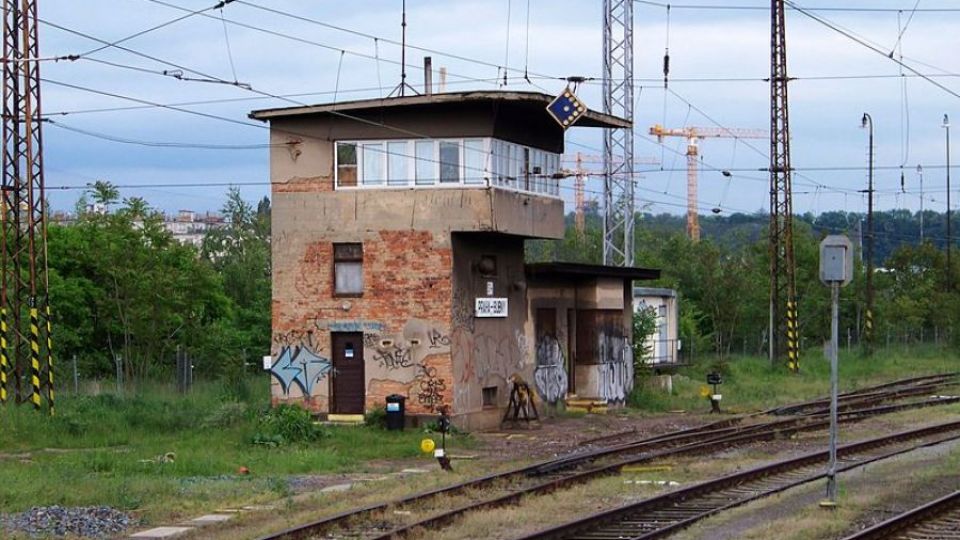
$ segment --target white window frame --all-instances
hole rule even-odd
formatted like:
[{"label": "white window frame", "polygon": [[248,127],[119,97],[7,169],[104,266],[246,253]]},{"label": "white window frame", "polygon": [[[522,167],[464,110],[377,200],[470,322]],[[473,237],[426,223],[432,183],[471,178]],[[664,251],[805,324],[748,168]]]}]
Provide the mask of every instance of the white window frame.
[{"label": "white window frame", "polygon": [[[334,189],[339,190],[370,189],[457,188],[472,188],[491,187],[524,193],[530,193],[560,199],[559,180],[551,176],[560,171],[561,155],[552,152],[490,137],[464,137],[466,138],[341,140],[334,142]],[[441,142],[458,144],[460,149],[459,182],[441,183],[439,147]],[[357,162],[357,186],[341,186],[339,182],[339,158],[337,148],[338,144],[351,144],[356,146]],[[403,184],[395,183],[391,184],[389,163],[391,155],[387,146],[392,143],[405,143],[407,151],[407,173],[409,177]],[[381,168],[384,176],[381,184],[365,184],[364,156],[365,152],[364,145],[382,144]],[[467,167],[467,141],[483,141],[483,182],[468,183],[467,178],[479,172]],[[429,182],[418,183],[417,177],[419,161],[416,154],[417,143],[432,142],[432,155],[430,159],[434,173]],[[530,152],[530,167],[541,166],[541,174],[531,177],[530,189],[523,189],[524,172],[522,163],[525,148]]]}]

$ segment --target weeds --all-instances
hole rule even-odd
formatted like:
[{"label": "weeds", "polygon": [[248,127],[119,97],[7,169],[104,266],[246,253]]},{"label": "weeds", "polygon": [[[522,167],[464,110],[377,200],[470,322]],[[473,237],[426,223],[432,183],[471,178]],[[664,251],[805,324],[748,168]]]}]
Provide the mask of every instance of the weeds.
[{"label": "weeds", "polygon": [[296,405],[282,404],[276,407],[268,409],[259,414],[257,424],[258,429],[253,439],[254,444],[265,444],[269,446],[278,446],[289,443],[296,443],[313,442],[330,435],[328,431],[314,422],[310,412]]}]

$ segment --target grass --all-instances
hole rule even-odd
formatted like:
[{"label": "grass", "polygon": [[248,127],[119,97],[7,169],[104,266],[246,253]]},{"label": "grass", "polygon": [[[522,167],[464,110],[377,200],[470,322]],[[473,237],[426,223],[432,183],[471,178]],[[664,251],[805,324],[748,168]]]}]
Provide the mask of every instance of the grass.
[{"label": "grass", "polygon": [[[10,513],[31,507],[57,504],[69,506],[104,505],[135,511],[149,522],[190,517],[195,513],[235,504],[252,504],[290,495],[287,478],[292,475],[338,473],[369,470],[374,461],[387,468],[392,460],[421,458],[426,466],[436,465],[419,451],[419,442],[425,435],[415,430],[391,432],[365,426],[324,428],[324,436],[315,442],[272,446],[250,444],[260,426],[257,419],[263,408],[230,400],[218,384],[200,384],[186,397],[164,388],[146,390],[135,398],[109,395],[61,397],[54,417],[37,413],[27,406],[0,407],[0,508]],[[259,403],[267,403],[267,385],[261,381],[254,394],[260,397]],[[156,458],[172,452],[175,457],[170,463]],[[453,437],[453,446],[464,444],[466,437]],[[250,475],[238,475],[239,467],[248,467]]]},{"label": "grass", "polygon": [[[271,446],[250,443],[263,427],[257,420],[269,398],[268,380],[259,377],[244,394],[215,383],[197,384],[191,394],[183,396],[168,387],[144,388],[135,396],[60,396],[55,417],[37,413],[27,406],[0,407],[0,507],[5,513],[54,504],[69,506],[106,505],[136,512],[148,524],[168,523],[225,507],[291,500],[290,476],[393,471],[418,463],[425,468],[436,468],[436,462],[419,452],[419,442],[425,435],[420,431],[389,432],[370,427],[328,427],[317,441]],[[827,394],[829,366],[823,358],[807,354],[800,374],[789,374],[784,369],[771,370],[764,358],[733,358],[724,365],[723,406],[725,411],[750,411]],[[907,354],[900,351],[880,351],[870,359],[847,353],[841,357],[841,388],[849,389],[899,378],[953,370],[960,364],[956,355],[926,347]],[[682,410],[705,414],[710,406],[698,393],[711,366],[706,364],[689,367],[675,377],[672,395],[644,386],[633,395],[632,403],[644,412]],[[484,473],[479,463],[464,462],[456,476]],[[453,436],[450,441],[454,448],[475,445],[469,437]],[[371,486],[369,497],[383,500],[385,485]],[[344,494],[343,505],[355,504],[361,491]],[[398,495],[418,482],[401,481],[395,488]],[[171,463],[155,459],[168,453],[176,455]],[[250,394],[249,401],[239,401],[232,396]],[[248,467],[250,475],[237,474],[239,467]]]},{"label": "grass", "polygon": [[[719,366],[725,382],[717,389],[723,396],[721,407],[728,412],[742,412],[760,410],[787,403],[807,400],[813,397],[826,395],[829,391],[830,365],[819,351],[810,351],[801,358],[801,371],[796,375],[782,367],[771,369],[767,358],[749,357],[732,357]],[[855,351],[841,351],[839,358],[839,372],[840,390],[845,391],[896,379],[960,370],[960,358],[954,352],[930,346],[915,348],[907,352],[900,348],[880,350],[868,358]],[[701,388],[706,386],[706,374],[718,367],[716,362],[705,361],[682,370],[673,378],[673,394],[655,389],[652,384],[641,381],[630,399],[631,406],[646,411],[663,411],[683,410],[693,412],[709,412],[709,401],[700,395]]]}]

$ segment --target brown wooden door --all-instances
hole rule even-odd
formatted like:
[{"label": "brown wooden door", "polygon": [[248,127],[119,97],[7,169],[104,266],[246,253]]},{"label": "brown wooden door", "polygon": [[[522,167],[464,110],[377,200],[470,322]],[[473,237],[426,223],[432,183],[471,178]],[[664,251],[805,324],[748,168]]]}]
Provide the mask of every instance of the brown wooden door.
[{"label": "brown wooden door", "polygon": [[547,337],[556,338],[557,334],[556,329],[556,308],[537,308],[535,314],[535,331],[537,342]]},{"label": "brown wooden door", "polygon": [[331,334],[333,363],[332,390],[330,409],[333,414],[363,414],[365,410],[365,378],[363,354],[363,333],[342,333],[336,332]]}]

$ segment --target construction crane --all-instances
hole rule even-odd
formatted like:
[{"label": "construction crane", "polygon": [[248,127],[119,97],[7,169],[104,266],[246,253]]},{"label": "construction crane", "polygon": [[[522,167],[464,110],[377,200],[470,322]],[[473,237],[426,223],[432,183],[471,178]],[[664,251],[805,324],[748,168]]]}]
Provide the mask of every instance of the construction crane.
[{"label": "construction crane", "polygon": [[[604,157],[597,155],[588,155],[579,152],[573,156],[564,156],[562,161],[565,163],[575,163],[575,169],[564,169],[564,174],[573,176],[575,179],[575,224],[578,234],[582,236],[585,231],[585,211],[586,203],[584,195],[586,177],[594,173],[584,168],[583,163],[604,163]],[[635,172],[635,165],[660,165],[660,159],[653,157],[633,159],[633,166],[630,172]]]},{"label": "construction crane", "polygon": [[699,139],[706,138],[764,139],[769,138],[765,130],[728,128],[716,127],[717,128],[702,127],[666,128],[658,124],[651,127],[649,131],[650,135],[656,135],[660,143],[664,137],[683,137],[687,139],[687,232],[690,239],[694,242],[700,241],[700,230],[698,218],[697,199]]}]

